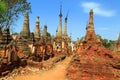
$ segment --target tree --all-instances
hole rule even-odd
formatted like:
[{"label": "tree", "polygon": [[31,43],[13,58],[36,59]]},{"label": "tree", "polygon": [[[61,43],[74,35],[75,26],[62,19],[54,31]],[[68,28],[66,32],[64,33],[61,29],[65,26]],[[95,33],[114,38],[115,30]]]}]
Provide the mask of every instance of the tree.
[{"label": "tree", "polygon": [[47,33],[47,37],[49,37],[50,39],[51,35],[48,31]]},{"label": "tree", "polygon": [[51,35],[48,31],[47,33],[47,39],[50,40],[51,39]]},{"label": "tree", "polygon": [[102,45],[106,48],[113,50],[115,45],[115,41],[106,39],[104,39],[99,35],[97,35],[100,39],[102,43]]},{"label": "tree", "polygon": [[110,46],[109,40],[105,39],[102,39],[102,43],[104,47],[109,48]]},{"label": "tree", "polygon": [[[2,5],[3,7],[6,6],[8,7],[4,9],[4,8],[1,9],[6,11],[2,12],[1,11],[0,24],[1,29],[2,28],[11,26],[16,20],[18,20],[19,17],[22,13],[22,15],[26,12],[31,12],[31,8],[30,3],[27,2],[27,0],[0,0],[1,3],[2,1]],[[8,10],[5,10],[6,9]]]},{"label": "tree", "polygon": [[109,40],[110,45],[109,49],[114,50],[115,45],[116,43],[114,42],[117,42],[113,40]]},{"label": "tree", "polygon": [[2,17],[2,12],[5,12],[7,9],[7,5],[4,3],[6,2],[0,1],[0,17]]}]

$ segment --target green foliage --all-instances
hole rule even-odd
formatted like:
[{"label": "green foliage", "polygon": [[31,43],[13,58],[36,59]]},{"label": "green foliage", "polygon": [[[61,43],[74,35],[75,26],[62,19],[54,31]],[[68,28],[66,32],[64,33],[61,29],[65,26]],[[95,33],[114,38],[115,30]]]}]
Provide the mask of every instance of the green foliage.
[{"label": "green foliage", "polygon": [[103,39],[102,42],[103,46],[112,50],[113,50],[113,48],[115,45],[115,41],[111,40]]},{"label": "green foliage", "polygon": [[1,16],[3,11],[4,13],[7,9],[7,6],[4,1],[0,1],[0,17],[3,17]]},{"label": "green foliage", "polygon": [[115,41],[106,39],[103,39],[100,35],[96,35],[99,36],[100,39],[104,47],[108,48],[109,49],[113,50],[113,49],[115,45]]},{"label": "green foliage", "polygon": [[[29,4],[26,0],[1,0],[0,2],[3,2],[4,1],[5,4],[2,3],[2,7],[3,5],[2,9],[5,11],[1,12],[1,16],[3,17],[0,17],[0,27],[2,28],[10,26],[17,20],[18,20],[19,16],[24,14],[26,12],[31,12],[31,8],[30,3]],[[3,6],[7,5],[7,8]]]},{"label": "green foliage", "polygon": [[102,39],[102,43],[104,47],[109,48],[110,46],[110,44],[108,40],[106,39]]},{"label": "green foliage", "polygon": [[47,37],[50,38],[51,36],[51,35],[48,31],[47,33]]}]

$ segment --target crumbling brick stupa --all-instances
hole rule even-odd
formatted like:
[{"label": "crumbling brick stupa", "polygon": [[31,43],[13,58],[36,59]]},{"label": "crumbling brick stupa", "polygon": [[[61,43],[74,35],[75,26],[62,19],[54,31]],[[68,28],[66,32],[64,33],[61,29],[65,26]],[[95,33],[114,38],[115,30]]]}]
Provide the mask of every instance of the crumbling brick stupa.
[{"label": "crumbling brick stupa", "polygon": [[120,80],[120,65],[119,67],[120,61],[120,54],[118,54],[102,46],[100,39],[96,36],[94,29],[93,16],[93,11],[91,8],[90,12],[90,16],[88,26],[86,29],[86,34],[82,41],[80,41],[76,47],[77,48],[75,52],[75,54],[73,58],[70,63],[69,68],[68,66],[66,77],[67,75],[68,79],[73,80]]}]

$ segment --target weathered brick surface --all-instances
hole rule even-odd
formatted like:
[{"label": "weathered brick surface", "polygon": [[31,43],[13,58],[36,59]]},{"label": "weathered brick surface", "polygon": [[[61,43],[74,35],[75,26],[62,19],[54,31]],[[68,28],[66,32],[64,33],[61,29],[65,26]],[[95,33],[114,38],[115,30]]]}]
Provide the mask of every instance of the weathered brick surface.
[{"label": "weathered brick surface", "polygon": [[[120,54],[115,53],[109,50],[102,47],[97,49],[98,48],[91,47],[93,48],[87,49],[89,50],[84,50],[80,52],[73,58],[68,68],[67,76],[73,80],[93,80],[91,79],[96,80],[120,80],[120,65],[119,67],[120,61]],[[79,60],[76,60],[76,57],[79,57]]]}]

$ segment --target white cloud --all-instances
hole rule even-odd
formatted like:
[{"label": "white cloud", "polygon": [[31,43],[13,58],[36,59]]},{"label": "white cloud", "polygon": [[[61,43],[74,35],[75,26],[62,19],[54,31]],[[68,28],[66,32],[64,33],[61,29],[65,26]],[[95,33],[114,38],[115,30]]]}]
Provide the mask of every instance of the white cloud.
[{"label": "white cloud", "polygon": [[81,4],[84,10],[84,11],[88,13],[90,10],[91,9],[93,9],[94,13],[101,16],[107,17],[111,17],[115,15],[115,11],[111,10],[106,10],[101,7],[101,4],[93,2],[84,2]]}]

